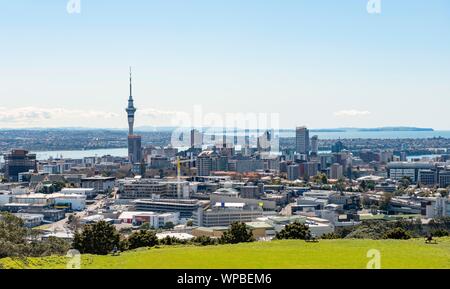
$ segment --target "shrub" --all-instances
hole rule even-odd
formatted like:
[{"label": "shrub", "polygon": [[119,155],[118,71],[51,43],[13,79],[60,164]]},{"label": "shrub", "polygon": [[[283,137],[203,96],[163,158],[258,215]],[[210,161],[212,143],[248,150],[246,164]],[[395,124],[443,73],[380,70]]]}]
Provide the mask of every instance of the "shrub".
[{"label": "shrub", "polygon": [[406,240],[411,239],[411,235],[409,231],[407,231],[402,228],[394,228],[387,231],[384,237],[384,239],[395,239]]},{"label": "shrub", "polygon": [[286,225],[280,232],[276,234],[276,239],[295,239],[306,240],[311,238],[311,234],[308,226],[299,222],[294,222],[294,223]]},{"label": "shrub", "polygon": [[156,236],[155,232],[147,230],[140,230],[140,231],[132,233],[127,239],[128,243],[128,247],[130,250],[143,247],[153,247],[158,244],[158,239]]},{"label": "shrub", "polygon": [[321,239],[342,239],[340,238],[342,237],[337,234],[333,232],[332,233],[328,233],[321,236]]},{"label": "shrub", "polygon": [[239,243],[252,242],[254,241],[253,234],[247,227],[244,223],[238,222],[233,222],[230,227],[222,236],[220,240],[221,244],[235,244]]},{"label": "shrub", "polygon": [[202,246],[215,245],[217,244],[217,239],[214,239],[208,236],[200,236],[191,240],[191,241],[193,244],[197,244]]},{"label": "shrub", "polygon": [[437,237],[446,237],[450,235],[448,231],[443,229],[440,229],[432,231],[432,236]]},{"label": "shrub", "polygon": [[99,222],[91,225],[86,225],[81,233],[77,232],[74,237],[73,248],[78,250],[82,253],[101,255],[106,255],[116,249],[120,249],[120,236],[114,226],[104,221]]}]

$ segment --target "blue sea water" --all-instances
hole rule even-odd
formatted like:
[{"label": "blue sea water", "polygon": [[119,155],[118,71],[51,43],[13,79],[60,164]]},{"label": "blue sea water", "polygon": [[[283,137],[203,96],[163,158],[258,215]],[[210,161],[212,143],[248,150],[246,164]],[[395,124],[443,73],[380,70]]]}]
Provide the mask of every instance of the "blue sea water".
[{"label": "blue sea water", "polygon": [[[349,131],[337,132],[310,131],[310,135],[317,135],[321,139],[354,139],[358,138],[367,139],[389,139],[418,138],[416,139],[425,138],[433,138],[437,137],[450,138],[450,131],[367,131],[347,130]],[[110,155],[114,156],[125,157],[128,155],[127,148],[117,148],[113,149],[84,150],[64,151],[50,151],[32,152],[36,153],[39,160],[46,160],[50,157],[57,158],[62,156],[65,158],[72,158],[77,159],[87,157]],[[295,131],[284,131],[279,135],[282,137],[295,137]],[[2,159],[0,155],[0,162]]]},{"label": "blue sea water", "polygon": [[[395,139],[418,138],[436,138],[440,137],[445,138],[450,138],[450,131],[367,131],[347,130],[349,131],[337,132],[333,132],[311,131],[309,136],[316,135],[322,139],[354,139],[358,138],[367,139]],[[283,137],[295,137],[295,131],[290,132],[282,132],[280,135]]]}]

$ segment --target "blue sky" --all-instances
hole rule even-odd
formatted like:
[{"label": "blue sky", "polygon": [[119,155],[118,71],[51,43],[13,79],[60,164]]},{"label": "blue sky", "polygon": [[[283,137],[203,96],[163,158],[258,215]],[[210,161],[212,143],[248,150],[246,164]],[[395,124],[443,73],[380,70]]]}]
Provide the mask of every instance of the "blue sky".
[{"label": "blue sky", "polygon": [[172,125],[172,118],[180,112],[193,113],[193,105],[201,105],[204,112],[225,113],[278,113],[280,126],[288,128],[303,124],[313,128],[338,127],[419,126],[449,129],[447,110],[450,104],[450,0],[381,0],[381,14],[368,14],[366,8],[368,0],[133,0],[127,1],[81,0],[81,14],[68,14],[66,8],[67,0],[0,0],[0,127],[65,126],[108,127],[126,127],[125,107],[128,95],[128,67],[132,65],[134,73],[134,94],[137,108],[137,125]]}]

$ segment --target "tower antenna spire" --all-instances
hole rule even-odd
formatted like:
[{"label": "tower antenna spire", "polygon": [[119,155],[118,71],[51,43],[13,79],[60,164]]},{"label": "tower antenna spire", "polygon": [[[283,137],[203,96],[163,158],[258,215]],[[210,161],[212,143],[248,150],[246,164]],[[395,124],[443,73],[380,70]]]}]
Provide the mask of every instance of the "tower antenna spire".
[{"label": "tower antenna spire", "polygon": [[129,71],[130,75],[130,99],[132,99],[132,69],[130,65],[130,73]]}]

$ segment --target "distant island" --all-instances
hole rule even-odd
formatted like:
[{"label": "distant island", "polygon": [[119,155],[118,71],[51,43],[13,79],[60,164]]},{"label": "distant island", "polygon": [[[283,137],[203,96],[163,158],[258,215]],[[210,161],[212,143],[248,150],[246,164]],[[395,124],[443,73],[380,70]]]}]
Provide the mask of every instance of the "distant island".
[{"label": "distant island", "polygon": [[358,131],[365,132],[370,132],[389,131],[434,131],[434,129],[430,128],[426,128],[408,127],[383,127],[379,128],[365,128],[357,129]]}]

